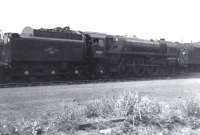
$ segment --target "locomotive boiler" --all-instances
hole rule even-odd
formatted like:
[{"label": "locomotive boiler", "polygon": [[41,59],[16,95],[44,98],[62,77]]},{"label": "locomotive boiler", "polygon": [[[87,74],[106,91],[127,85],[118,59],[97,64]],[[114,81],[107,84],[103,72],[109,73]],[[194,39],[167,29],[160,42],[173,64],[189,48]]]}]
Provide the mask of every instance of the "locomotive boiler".
[{"label": "locomotive boiler", "polygon": [[161,74],[161,72],[168,72],[168,73],[178,68],[178,62],[179,50],[177,46],[180,44],[176,43],[168,42],[162,39],[163,40],[145,40],[133,37],[133,38],[121,36],[108,36],[107,38],[106,49],[106,58],[109,64],[110,70],[109,72],[116,72],[119,74],[135,76],[149,76],[157,74]]}]

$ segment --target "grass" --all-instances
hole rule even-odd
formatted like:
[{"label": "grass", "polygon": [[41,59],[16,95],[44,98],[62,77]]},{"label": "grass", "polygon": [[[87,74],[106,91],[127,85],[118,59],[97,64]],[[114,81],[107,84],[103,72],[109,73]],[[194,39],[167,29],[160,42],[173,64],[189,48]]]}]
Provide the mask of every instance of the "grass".
[{"label": "grass", "polygon": [[80,104],[81,103],[76,102],[65,104],[62,112],[50,112],[43,115],[36,119],[28,119],[28,118],[19,120],[17,119],[12,120],[6,119],[0,121],[0,135],[42,135],[40,134],[49,135],[55,135],[76,134],[79,129],[78,125],[83,122],[87,122],[96,121],[104,119],[117,118],[124,118],[125,120],[117,124],[112,123],[103,125],[102,124],[92,128],[92,130],[97,130],[103,128],[110,128],[115,129],[110,132],[110,134],[115,135],[119,134],[132,135],[132,134],[139,135],[196,135],[200,134],[200,104],[199,99],[193,98],[189,100],[185,100],[174,102],[175,103],[158,102],[145,96],[141,96],[135,92],[127,91],[126,92],[118,93],[112,96],[107,96],[99,98],[89,102]]}]

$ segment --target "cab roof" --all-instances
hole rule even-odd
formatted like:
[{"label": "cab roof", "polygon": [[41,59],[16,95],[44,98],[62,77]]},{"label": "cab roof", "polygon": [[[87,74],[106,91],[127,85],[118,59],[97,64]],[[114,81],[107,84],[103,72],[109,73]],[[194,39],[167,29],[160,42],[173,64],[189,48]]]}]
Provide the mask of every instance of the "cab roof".
[{"label": "cab roof", "polygon": [[109,35],[108,34],[95,32],[83,32],[83,33],[88,35],[92,37],[93,38],[105,38]]}]

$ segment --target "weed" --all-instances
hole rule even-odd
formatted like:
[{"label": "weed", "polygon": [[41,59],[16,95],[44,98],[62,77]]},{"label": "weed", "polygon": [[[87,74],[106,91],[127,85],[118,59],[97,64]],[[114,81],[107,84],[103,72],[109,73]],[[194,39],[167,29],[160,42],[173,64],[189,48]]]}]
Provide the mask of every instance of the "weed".
[{"label": "weed", "polygon": [[91,121],[95,119],[105,119],[123,117],[126,121],[121,122],[116,130],[113,134],[118,133],[123,134],[150,135],[148,134],[157,135],[180,135],[199,134],[200,124],[200,104],[199,100],[195,99],[187,100],[178,102],[170,103],[172,104],[166,103],[157,102],[145,96],[141,96],[135,92],[131,91],[124,92],[120,92],[113,96],[107,96],[96,99],[80,105],[75,102],[71,103],[67,103],[64,107],[62,112],[53,112],[47,113],[37,119],[33,119],[11,120],[0,120],[0,134],[5,135],[28,135],[26,134],[35,135],[43,135],[68,134],[75,134],[76,131],[79,130],[78,126],[80,122],[84,122]]}]

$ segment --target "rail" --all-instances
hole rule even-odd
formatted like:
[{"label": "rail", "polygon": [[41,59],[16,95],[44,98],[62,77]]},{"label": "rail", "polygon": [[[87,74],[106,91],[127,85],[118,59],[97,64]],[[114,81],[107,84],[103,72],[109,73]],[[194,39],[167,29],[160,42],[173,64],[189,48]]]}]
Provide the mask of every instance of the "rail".
[{"label": "rail", "polygon": [[[172,79],[180,77],[180,75],[177,76],[176,74],[172,74],[167,76],[165,75],[161,76],[147,77],[136,77],[122,78],[106,79],[90,80],[80,80],[68,81],[64,80],[50,81],[41,81],[25,82],[8,82],[0,83],[0,88],[9,88],[22,87],[26,87],[43,86],[47,86],[64,85],[68,85],[81,84],[98,83],[116,82],[135,81],[146,81],[150,80],[165,79]],[[183,76],[182,74],[181,76]]]}]

